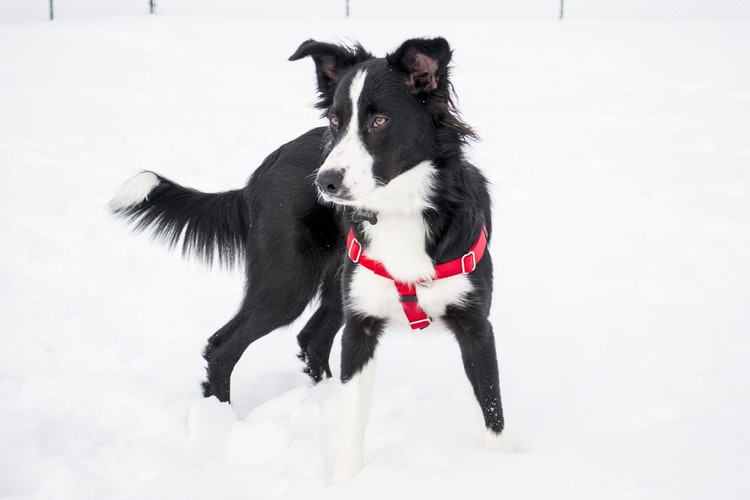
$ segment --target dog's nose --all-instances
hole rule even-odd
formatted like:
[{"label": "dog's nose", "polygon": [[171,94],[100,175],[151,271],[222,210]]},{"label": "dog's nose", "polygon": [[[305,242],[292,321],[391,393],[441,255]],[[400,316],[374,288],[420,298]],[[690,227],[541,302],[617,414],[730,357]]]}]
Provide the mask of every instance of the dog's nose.
[{"label": "dog's nose", "polygon": [[334,195],[339,191],[343,182],[343,174],[340,170],[333,169],[329,170],[323,170],[319,172],[316,178],[316,183],[318,188],[322,193]]}]

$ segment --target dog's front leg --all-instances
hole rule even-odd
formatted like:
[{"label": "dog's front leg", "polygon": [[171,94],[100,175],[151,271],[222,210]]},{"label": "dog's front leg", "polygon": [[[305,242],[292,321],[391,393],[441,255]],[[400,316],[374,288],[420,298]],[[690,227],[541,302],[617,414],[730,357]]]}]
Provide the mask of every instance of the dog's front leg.
[{"label": "dog's front leg", "polygon": [[372,394],[375,368],[374,355],[378,340],[383,328],[383,321],[375,318],[363,318],[356,317],[348,319],[342,335],[342,355],[341,368],[342,394],[339,448],[334,471],[334,482],[339,483],[347,481],[353,477],[361,470],[363,462],[364,437]]},{"label": "dog's front leg", "polygon": [[466,374],[472,386],[474,393],[483,415],[486,432],[486,442],[489,447],[508,452],[513,451],[502,435],[504,427],[504,417],[500,394],[498,367],[493,331],[490,323],[479,308],[465,309],[455,308],[449,310],[445,319],[458,341]]}]

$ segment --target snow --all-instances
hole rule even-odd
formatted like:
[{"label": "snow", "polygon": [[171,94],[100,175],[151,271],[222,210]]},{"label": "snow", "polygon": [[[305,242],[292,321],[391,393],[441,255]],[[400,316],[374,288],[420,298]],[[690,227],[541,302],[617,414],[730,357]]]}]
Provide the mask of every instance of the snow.
[{"label": "snow", "polygon": [[[742,498],[749,490],[750,437],[743,412],[749,411],[750,305],[750,21],[693,19],[449,20],[291,19],[164,13],[0,23],[0,232],[3,242],[0,269],[0,497],[9,499],[320,498],[464,498],[679,499]],[[341,387],[335,379],[312,387],[295,357],[297,324],[260,340],[244,355],[233,378],[235,403],[232,407],[199,397],[204,340],[232,316],[242,296],[242,273],[205,268],[165,249],[108,215],[108,203],[127,179],[144,169],[206,191],[239,188],[269,151],[321,122],[315,108],[313,64],[285,61],[303,39],[356,39],[379,55],[413,35],[444,35],[455,49],[454,82],[464,117],[482,136],[470,153],[493,181],[495,231],[492,242],[496,287],[492,316],[497,340],[510,455],[485,448],[481,421],[454,342],[445,331],[389,332],[378,354],[374,398],[366,439],[364,471],[346,485],[330,484],[338,437]]]}]

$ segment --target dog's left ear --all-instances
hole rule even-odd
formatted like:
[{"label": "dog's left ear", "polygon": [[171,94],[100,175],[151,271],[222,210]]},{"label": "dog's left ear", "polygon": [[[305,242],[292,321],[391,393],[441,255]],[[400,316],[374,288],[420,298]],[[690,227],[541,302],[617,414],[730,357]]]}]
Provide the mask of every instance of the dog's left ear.
[{"label": "dog's left ear", "polygon": [[316,106],[320,108],[325,109],[331,106],[336,87],[342,76],[356,64],[374,58],[361,45],[357,44],[352,47],[338,45],[311,40],[307,40],[301,44],[289,60],[294,61],[311,56],[316,66],[316,74],[320,99]]},{"label": "dog's left ear", "polygon": [[407,74],[407,82],[413,89],[415,93],[428,92],[447,87],[448,65],[451,59],[452,52],[448,43],[444,38],[439,37],[431,39],[411,39],[406,41],[393,53],[386,56],[387,63]]}]

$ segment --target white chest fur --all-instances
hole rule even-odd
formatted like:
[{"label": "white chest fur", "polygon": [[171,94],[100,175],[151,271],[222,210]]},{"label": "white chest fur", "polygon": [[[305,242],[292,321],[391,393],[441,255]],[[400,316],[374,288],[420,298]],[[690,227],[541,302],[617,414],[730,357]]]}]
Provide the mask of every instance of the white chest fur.
[{"label": "white chest fur", "polygon": [[[433,276],[434,264],[425,251],[426,229],[421,214],[381,214],[376,225],[369,225],[365,230],[370,243],[366,250],[368,257],[381,262],[395,279],[406,282],[418,282],[427,280]],[[401,306],[394,282],[382,277],[363,267],[356,266],[351,279],[348,297],[349,307],[364,314],[376,317],[389,319],[404,324],[408,323]],[[431,318],[437,319],[443,315],[448,305],[460,303],[473,288],[467,275],[460,275],[433,281],[430,286],[417,286],[416,290],[420,305]]]}]

